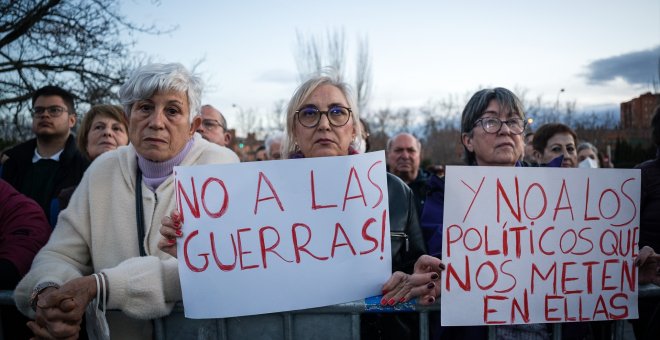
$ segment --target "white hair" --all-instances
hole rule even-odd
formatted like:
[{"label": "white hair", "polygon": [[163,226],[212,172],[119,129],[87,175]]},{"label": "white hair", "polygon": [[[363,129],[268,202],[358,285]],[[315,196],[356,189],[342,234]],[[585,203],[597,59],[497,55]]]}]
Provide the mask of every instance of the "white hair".
[{"label": "white hair", "polygon": [[201,100],[203,85],[201,78],[188,71],[182,64],[178,63],[161,64],[156,63],[142,66],[136,69],[125,83],[120,87],[119,92],[120,100],[127,115],[130,117],[132,107],[135,102],[150,98],[157,92],[170,91],[184,92],[187,96],[189,107],[189,120],[192,123],[194,117],[200,112]]}]

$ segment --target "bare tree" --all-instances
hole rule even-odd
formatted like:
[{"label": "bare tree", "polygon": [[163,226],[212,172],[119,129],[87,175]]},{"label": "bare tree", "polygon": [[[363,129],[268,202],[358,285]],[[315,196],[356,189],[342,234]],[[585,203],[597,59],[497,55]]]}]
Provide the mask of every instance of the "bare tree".
[{"label": "bare tree", "polygon": [[411,108],[400,108],[396,113],[395,117],[396,125],[395,132],[410,132],[411,127],[414,120],[414,116],[413,112]]},{"label": "bare tree", "polygon": [[20,134],[30,95],[37,89],[48,84],[61,86],[69,90],[81,101],[91,104],[116,101],[116,88],[125,80],[131,67],[137,61],[128,53],[133,42],[121,40],[120,37],[138,32],[160,34],[153,26],[135,26],[119,13],[119,0],[23,0],[19,1],[3,1],[0,5],[0,117],[4,121],[11,117],[13,127]]},{"label": "bare tree", "polygon": [[658,57],[657,69],[657,73],[653,78],[651,82],[651,89],[653,92],[654,93],[659,93],[660,91],[660,57]]},{"label": "bare tree", "polygon": [[[343,29],[328,32],[323,40],[311,35],[307,36],[299,31],[296,32],[296,45],[295,56],[299,80],[303,81],[313,74],[319,73],[326,67],[331,67],[341,79],[346,79],[347,58],[346,57],[346,37]],[[357,58],[355,66],[355,77],[353,85],[356,93],[358,109],[364,112],[367,108],[372,86],[371,62],[369,51],[368,39],[364,37],[358,40],[358,49]]]},{"label": "bare tree", "polygon": [[303,81],[312,74],[322,69],[323,65],[322,54],[322,48],[319,43],[317,38],[313,36],[306,36],[298,30],[296,32],[296,52],[295,56],[298,73],[299,81]]},{"label": "bare tree", "polygon": [[237,121],[237,125],[241,128],[244,135],[246,136],[250,133],[254,133],[257,132],[258,128],[261,124],[261,121],[256,112],[253,108],[244,109],[240,105],[232,104],[232,107],[236,108],[238,112]]},{"label": "bare tree", "polygon": [[391,125],[395,117],[394,111],[390,108],[383,108],[376,111],[368,117],[371,124],[371,130],[375,133],[377,132],[386,136],[390,130]]},{"label": "bare tree", "polygon": [[269,127],[278,131],[284,131],[285,123],[286,125],[285,118],[286,114],[287,104],[286,100],[282,99],[276,101],[273,105],[272,111],[269,116],[270,118],[270,122]]},{"label": "bare tree", "polygon": [[360,111],[364,113],[367,108],[370,99],[372,87],[372,78],[368,39],[365,37],[359,40],[358,47],[355,84],[355,89],[357,100],[357,104]]}]

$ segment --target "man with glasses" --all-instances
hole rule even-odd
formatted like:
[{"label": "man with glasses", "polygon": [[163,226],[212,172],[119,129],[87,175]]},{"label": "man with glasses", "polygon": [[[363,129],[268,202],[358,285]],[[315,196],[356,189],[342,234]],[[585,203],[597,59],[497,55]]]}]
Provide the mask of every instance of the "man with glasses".
[{"label": "man with glasses", "polygon": [[3,167],[2,178],[8,182],[18,191],[35,200],[45,212],[46,216],[50,216],[50,207],[52,200],[56,199],[62,189],[78,185],[89,163],[76,148],[75,139],[70,130],[76,123],[76,117],[73,97],[71,93],[57,86],[46,86],[37,90],[32,97],[32,130],[36,137],[5,152],[8,158]]},{"label": "man with glasses", "polygon": [[224,117],[219,110],[210,105],[202,105],[200,116],[202,117],[202,122],[196,131],[202,135],[202,137],[210,142],[223,146],[228,147],[231,141],[231,135],[228,131],[226,121]]}]

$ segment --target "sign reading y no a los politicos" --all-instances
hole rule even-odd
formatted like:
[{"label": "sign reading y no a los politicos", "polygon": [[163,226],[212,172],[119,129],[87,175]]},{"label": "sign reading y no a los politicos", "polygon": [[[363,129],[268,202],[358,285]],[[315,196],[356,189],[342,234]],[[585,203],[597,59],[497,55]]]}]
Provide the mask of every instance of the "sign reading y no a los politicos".
[{"label": "sign reading y no a los politicos", "polygon": [[183,236],[178,242],[179,272],[186,318],[217,318],[277,312],[322,306],[352,301],[379,294],[382,286],[391,274],[391,260],[387,182],[383,151],[361,155],[219,165],[210,165],[175,168],[177,206],[183,217]]},{"label": "sign reading y no a los politicos", "polygon": [[442,278],[441,321],[442,325],[479,325],[572,322],[637,318],[637,270],[633,261],[638,252],[639,224],[640,170],[475,167],[448,167],[446,174],[442,248],[443,258],[447,266]]}]

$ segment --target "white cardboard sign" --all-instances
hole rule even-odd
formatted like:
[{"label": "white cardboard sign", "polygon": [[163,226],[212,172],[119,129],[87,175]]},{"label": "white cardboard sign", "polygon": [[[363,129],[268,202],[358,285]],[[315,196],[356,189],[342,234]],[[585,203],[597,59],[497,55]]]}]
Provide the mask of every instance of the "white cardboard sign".
[{"label": "white cardboard sign", "polygon": [[590,321],[637,318],[637,270],[633,261],[638,252],[640,180],[640,170],[483,167],[452,166],[447,168],[445,193],[442,249],[443,259],[447,266],[442,278],[441,325],[485,325]]},{"label": "white cardboard sign", "polygon": [[184,219],[183,236],[178,242],[179,272],[186,318],[217,318],[268,313],[316,307],[352,301],[379,294],[382,286],[391,274],[391,260],[387,181],[383,151],[360,155],[220,165],[209,165],[175,168],[177,206]]}]

